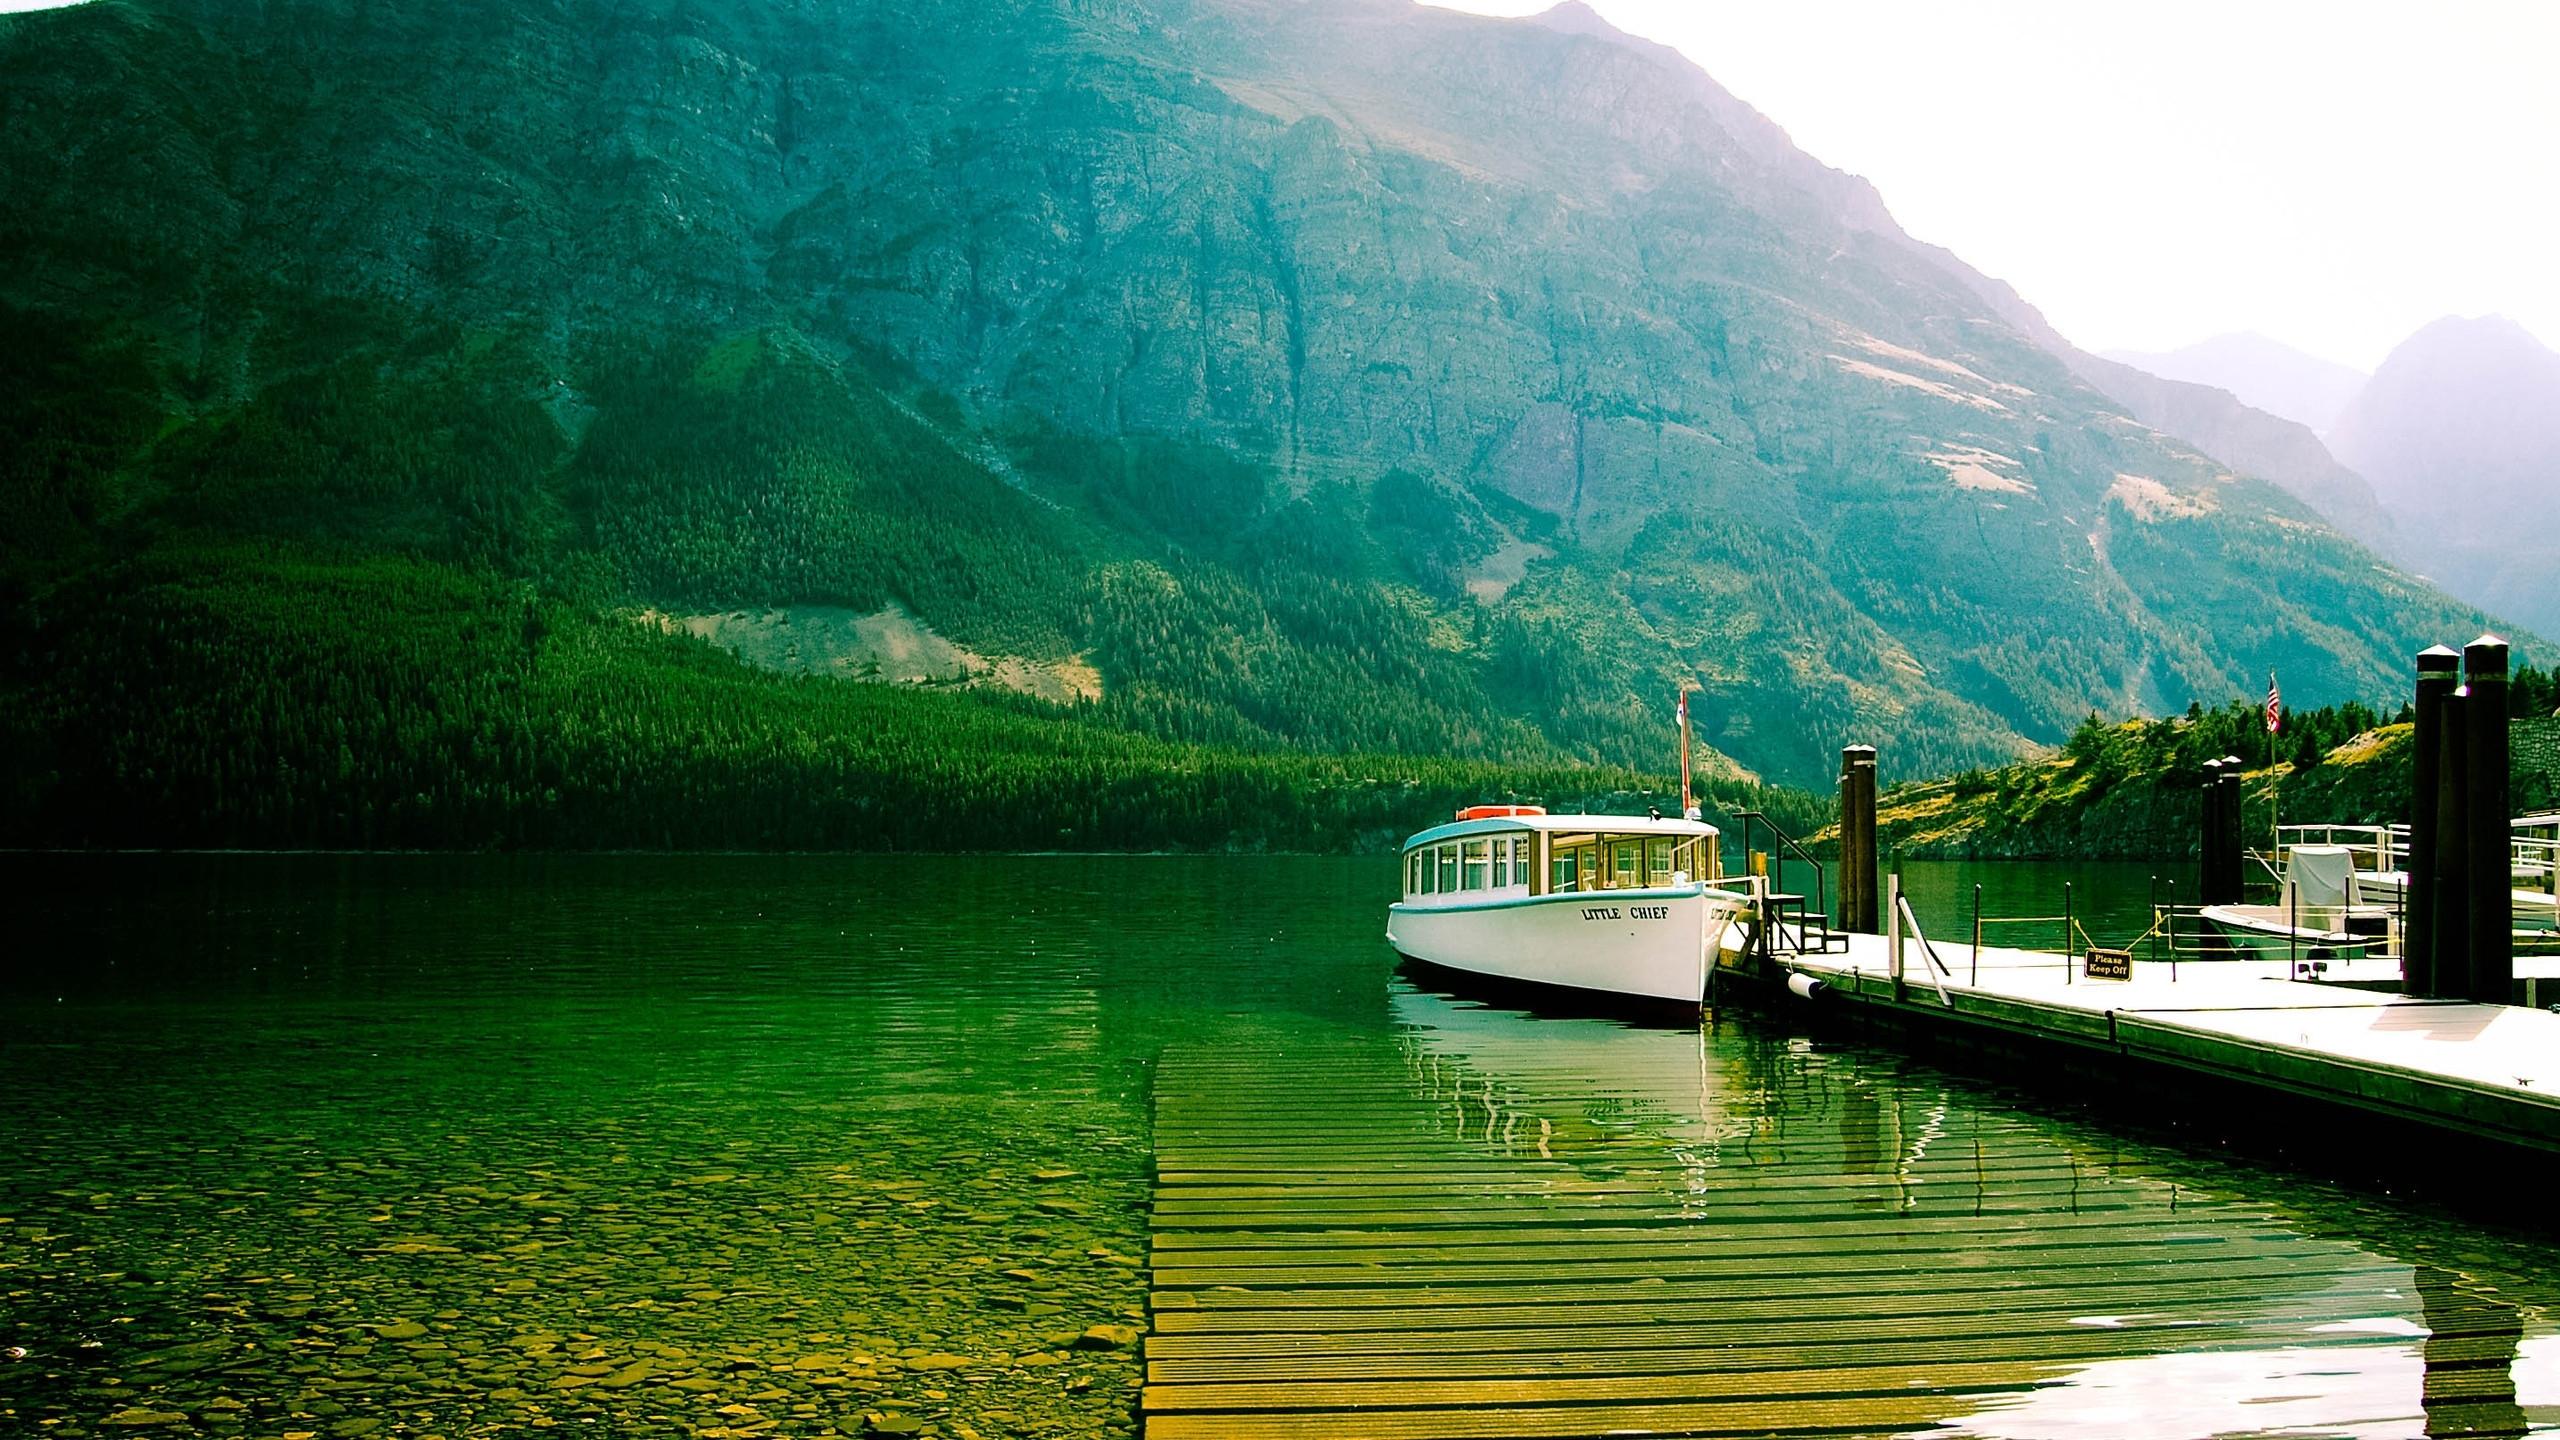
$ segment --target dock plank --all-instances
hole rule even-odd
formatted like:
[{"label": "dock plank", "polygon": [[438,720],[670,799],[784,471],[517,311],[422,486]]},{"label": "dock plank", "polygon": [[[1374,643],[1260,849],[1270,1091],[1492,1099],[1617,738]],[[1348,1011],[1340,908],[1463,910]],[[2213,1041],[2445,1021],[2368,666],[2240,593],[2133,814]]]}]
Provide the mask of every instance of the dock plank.
[{"label": "dock plank", "polygon": [[1252,1440],[1820,1434],[1914,1431],[2060,1381],[2076,1366],[2173,1350],[2283,1346],[2351,1352],[2407,1340],[2354,1328],[2363,1318],[2405,1309],[2409,1269],[2294,1229],[2280,1215],[2158,1177],[2157,1156],[2076,1151],[2029,1123],[2003,1118],[1944,1135],[1933,1111],[1839,1113],[1804,1095],[1725,1134],[1706,1123],[1723,1100],[1693,1062],[1600,1070],[1517,1051],[1498,1075],[1463,1053],[1420,1055],[1413,1044],[1366,1037],[1290,1053],[1168,1052],[1155,1075],[1158,1154],[1149,1252],[1151,1313],[1141,1411],[1148,1440]]}]

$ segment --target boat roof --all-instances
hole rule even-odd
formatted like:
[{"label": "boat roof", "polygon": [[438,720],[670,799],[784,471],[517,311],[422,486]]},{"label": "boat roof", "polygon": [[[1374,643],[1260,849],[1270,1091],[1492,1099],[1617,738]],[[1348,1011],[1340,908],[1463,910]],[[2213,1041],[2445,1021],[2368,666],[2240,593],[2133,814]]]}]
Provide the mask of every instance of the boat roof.
[{"label": "boat roof", "polygon": [[1416,833],[1404,842],[1405,849],[1452,839],[1514,831],[1591,832],[1625,836],[1669,836],[1693,838],[1720,834],[1716,826],[1683,818],[1596,814],[1552,814],[1494,817],[1449,823]]}]

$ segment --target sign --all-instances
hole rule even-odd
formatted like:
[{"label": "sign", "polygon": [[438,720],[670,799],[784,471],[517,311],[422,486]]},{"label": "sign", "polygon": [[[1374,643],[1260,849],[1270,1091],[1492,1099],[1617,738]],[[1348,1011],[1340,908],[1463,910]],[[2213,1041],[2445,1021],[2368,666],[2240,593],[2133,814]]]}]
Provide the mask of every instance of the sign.
[{"label": "sign", "polygon": [[2132,976],[2132,952],[2128,950],[2111,950],[2092,948],[2087,952],[2084,967],[2084,978],[2096,980],[2130,980]]}]

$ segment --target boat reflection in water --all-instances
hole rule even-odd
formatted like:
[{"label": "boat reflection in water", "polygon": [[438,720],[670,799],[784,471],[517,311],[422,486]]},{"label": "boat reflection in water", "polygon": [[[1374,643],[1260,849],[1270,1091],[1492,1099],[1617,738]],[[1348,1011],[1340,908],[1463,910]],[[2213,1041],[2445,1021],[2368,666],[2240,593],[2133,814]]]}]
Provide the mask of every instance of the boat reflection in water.
[{"label": "boat reflection in water", "polygon": [[1701,1029],[1638,1029],[1599,1019],[1543,1019],[1398,983],[1390,999],[1410,1080],[1447,1139],[1484,1160],[1509,1159],[1510,1196],[1536,1195],[1547,1209],[1442,1237],[1431,1257],[1469,1260],[1465,1350],[1481,1373],[1536,1376],[1585,1401],[1623,1392],[1634,1404],[1713,1396],[1706,1379],[1684,1392],[1667,1377],[1751,1373],[1752,1425],[1995,1437],[2261,1435],[2514,1435],[2560,1423],[2559,1293],[2526,1246],[2482,1248],[2469,1227],[2459,1256],[2432,1254],[2424,1216],[2166,1146],[2121,1141],[1878,1053],[1834,1049],[1711,1016]]}]

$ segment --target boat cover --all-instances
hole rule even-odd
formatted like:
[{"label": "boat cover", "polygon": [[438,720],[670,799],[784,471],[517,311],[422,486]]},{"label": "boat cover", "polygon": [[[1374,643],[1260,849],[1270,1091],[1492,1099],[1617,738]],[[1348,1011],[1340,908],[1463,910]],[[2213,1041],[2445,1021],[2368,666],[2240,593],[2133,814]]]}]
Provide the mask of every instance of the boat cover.
[{"label": "boat cover", "polygon": [[2352,850],[2344,845],[2296,845],[2288,853],[2287,878],[2294,892],[2294,902],[2306,910],[2344,907],[2350,904],[2354,874]]}]

